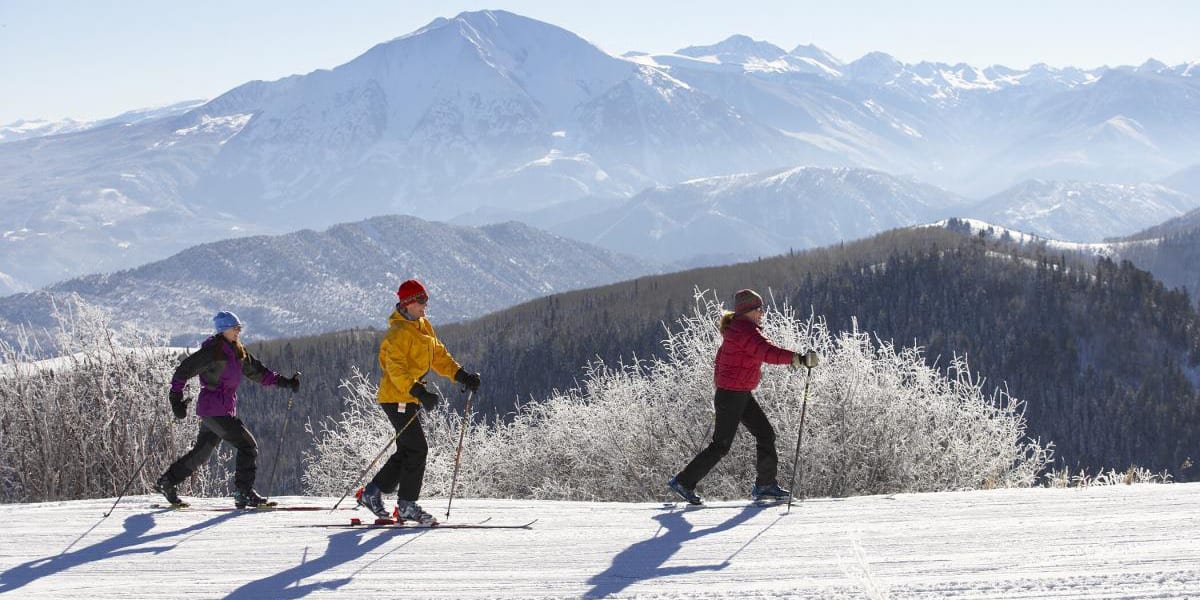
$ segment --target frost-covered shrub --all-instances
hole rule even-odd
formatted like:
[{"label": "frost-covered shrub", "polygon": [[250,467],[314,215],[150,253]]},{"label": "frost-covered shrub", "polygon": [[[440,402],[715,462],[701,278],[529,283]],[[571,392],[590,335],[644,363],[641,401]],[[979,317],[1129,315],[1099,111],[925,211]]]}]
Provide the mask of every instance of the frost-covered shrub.
[{"label": "frost-covered shrub", "polygon": [[[823,363],[811,372],[803,443],[799,453],[798,493],[821,496],[966,489],[988,486],[1031,485],[1050,457],[1050,450],[1026,438],[1019,402],[1000,390],[985,395],[981,380],[971,377],[965,360],[955,358],[944,372],[926,365],[919,349],[900,349],[855,330],[832,334],[820,318],[802,318],[786,308],[764,315],[763,332],[778,345],[799,350],[815,348]],[[615,365],[593,364],[586,370],[581,386],[522,407],[510,421],[471,425],[464,447],[458,494],[494,497],[644,501],[664,497],[664,482],[706,445],[711,435],[714,357],[721,340],[717,325],[722,306],[709,293],[697,293],[695,310],[666,335],[663,357]],[[305,483],[311,493],[340,494],[394,433],[374,401],[375,385],[359,376],[346,383],[346,411],[340,418],[309,427],[317,439],[314,451],[306,456]],[[756,396],[776,430],[782,485],[790,480],[807,372],[767,365]],[[431,448],[424,495],[447,495],[461,420],[441,409],[422,416]],[[712,498],[745,497],[754,477],[754,439],[742,429],[729,455],[700,483],[701,492]]]},{"label": "frost-covered shrub", "polygon": [[[114,340],[114,332],[104,313],[77,300],[58,310],[59,329],[55,332],[56,346],[64,353],[57,358],[38,360],[29,344],[0,344],[0,502],[23,502],[116,496],[145,458],[145,464],[128,493],[145,493],[168,464],[188,449],[196,438],[197,417],[175,422],[166,400],[170,378],[181,357],[178,352],[153,347],[151,339],[140,342],[126,334],[119,347]],[[218,457],[180,489],[185,493],[197,495],[224,494],[228,478]]]},{"label": "frost-covered shrub", "polygon": [[1075,474],[1068,468],[1049,471],[1042,476],[1045,487],[1056,488],[1101,486],[1122,484],[1129,485],[1147,483],[1161,484],[1172,482],[1173,476],[1167,471],[1156,473],[1145,468],[1132,465],[1124,470],[1110,469],[1106,470],[1102,469],[1095,476],[1082,469]]}]

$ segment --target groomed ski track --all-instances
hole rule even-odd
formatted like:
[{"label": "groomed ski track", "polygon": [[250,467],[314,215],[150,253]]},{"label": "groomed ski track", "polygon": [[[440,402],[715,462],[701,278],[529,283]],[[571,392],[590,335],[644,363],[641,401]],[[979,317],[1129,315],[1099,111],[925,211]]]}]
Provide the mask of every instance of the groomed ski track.
[{"label": "groomed ski track", "polygon": [[[322,529],[294,525],[345,522],[365,511],[305,512],[218,512],[151,509],[152,496],[127,497],[106,520],[101,518],[114,499],[0,506],[0,597],[43,599],[214,598],[574,598],[578,597],[729,598],[1200,598],[1200,483],[1056,489],[997,490],[809,500],[792,507],[757,508],[742,502],[720,502],[698,510],[655,504],[455,499],[451,522],[522,523],[539,518],[531,530]],[[333,498],[281,497],[281,505],[333,505]],[[445,511],[445,499],[429,498],[421,503],[439,518]],[[192,499],[196,506],[226,506],[228,499]]]}]

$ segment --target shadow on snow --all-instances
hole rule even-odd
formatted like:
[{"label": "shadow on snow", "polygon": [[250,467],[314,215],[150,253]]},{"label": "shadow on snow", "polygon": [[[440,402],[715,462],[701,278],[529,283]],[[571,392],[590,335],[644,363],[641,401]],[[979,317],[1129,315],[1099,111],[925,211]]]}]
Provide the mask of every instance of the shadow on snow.
[{"label": "shadow on snow", "polygon": [[[229,594],[226,599],[287,599],[304,597],[318,590],[335,590],[347,584],[359,573],[428,532],[428,529],[408,528],[390,529],[355,529],[329,536],[324,554],[313,560],[308,560],[308,547],[304,548],[304,553],[299,564],[277,574],[247,583]],[[400,535],[411,535],[410,539],[353,572],[341,578],[317,581],[301,585],[303,580],[317,576],[338,566],[355,560]],[[397,580],[397,594],[402,592],[401,581]],[[373,536],[364,540],[367,535]]]},{"label": "shadow on snow", "polygon": [[94,544],[72,551],[71,547],[98,526],[103,519],[82,535],[59,554],[29,561],[0,573],[0,594],[10,592],[40,579],[61,573],[77,566],[132,554],[149,553],[160,554],[171,550],[187,539],[182,539],[174,543],[147,547],[133,547],[143,544],[160,541],[191,533],[196,533],[237,516],[232,513],[223,514],[185,528],[150,534],[155,524],[154,515],[142,513],[129,516],[123,521],[124,531]]},{"label": "shadow on snow", "polygon": [[704,565],[662,567],[687,542],[731,529],[762,512],[762,508],[754,505],[747,505],[738,513],[718,525],[697,530],[686,520],[685,515],[693,511],[673,511],[652,517],[661,525],[653,538],[633,544],[615,556],[608,569],[590,578],[587,583],[594,586],[584,594],[584,598],[600,598],[619,593],[634,583],[656,578],[702,571],[719,571],[730,565],[733,558],[779,520],[781,516],[757,533],[742,547],[720,563]]}]

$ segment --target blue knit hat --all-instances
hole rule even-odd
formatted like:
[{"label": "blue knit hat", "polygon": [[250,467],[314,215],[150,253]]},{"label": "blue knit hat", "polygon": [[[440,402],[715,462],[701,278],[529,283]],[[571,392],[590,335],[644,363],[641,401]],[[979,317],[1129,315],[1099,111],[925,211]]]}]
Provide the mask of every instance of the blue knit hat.
[{"label": "blue knit hat", "polygon": [[227,311],[220,311],[213,318],[214,327],[217,334],[221,333],[227,329],[234,327],[244,325],[235,313]]}]

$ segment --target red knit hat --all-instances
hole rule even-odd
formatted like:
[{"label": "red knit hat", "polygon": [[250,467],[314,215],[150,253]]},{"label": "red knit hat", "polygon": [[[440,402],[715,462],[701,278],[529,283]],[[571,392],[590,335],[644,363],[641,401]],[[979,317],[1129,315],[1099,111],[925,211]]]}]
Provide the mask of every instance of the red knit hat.
[{"label": "red knit hat", "polygon": [[401,306],[406,306],[411,303],[424,303],[428,301],[428,295],[424,286],[417,279],[410,279],[403,282],[400,286],[397,292],[398,299]]},{"label": "red knit hat", "polygon": [[763,303],[761,296],[751,289],[744,289],[737,291],[734,297],[735,306],[734,312],[739,315],[747,313],[761,307]]}]

